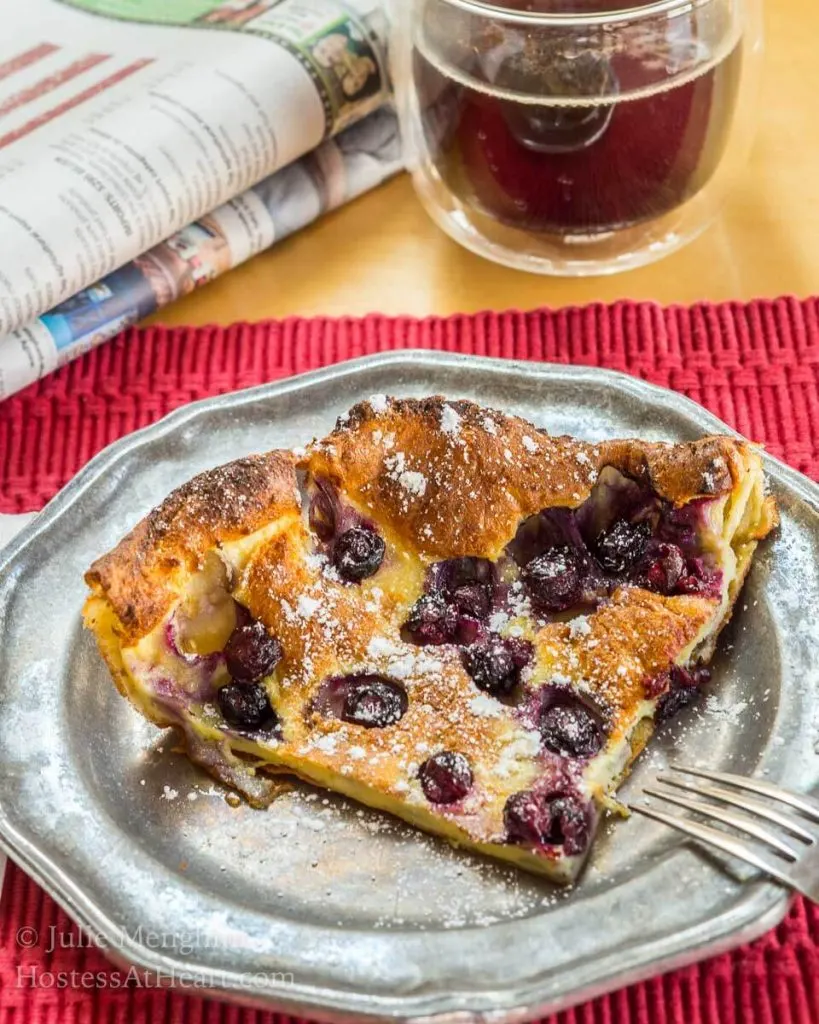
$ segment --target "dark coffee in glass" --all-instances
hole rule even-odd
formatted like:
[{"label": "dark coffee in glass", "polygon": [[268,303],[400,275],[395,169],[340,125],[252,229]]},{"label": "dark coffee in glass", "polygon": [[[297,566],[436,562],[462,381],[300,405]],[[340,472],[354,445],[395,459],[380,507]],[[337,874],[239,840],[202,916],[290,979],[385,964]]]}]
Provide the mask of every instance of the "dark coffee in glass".
[{"label": "dark coffee in glass", "polygon": [[[596,249],[591,262],[631,259],[642,246],[663,245],[675,225],[663,222],[705,192],[723,165],[731,141],[743,72],[743,37],[732,25],[727,9],[709,22],[652,18],[610,28],[604,24],[585,26],[506,22],[503,17],[476,17],[428,4],[416,31],[408,64],[416,142],[421,155],[415,178],[429,209],[435,201],[448,206],[454,235],[482,235],[502,249],[554,252],[555,261],[584,260],[584,245]],[[531,17],[554,4],[517,4]]]}]

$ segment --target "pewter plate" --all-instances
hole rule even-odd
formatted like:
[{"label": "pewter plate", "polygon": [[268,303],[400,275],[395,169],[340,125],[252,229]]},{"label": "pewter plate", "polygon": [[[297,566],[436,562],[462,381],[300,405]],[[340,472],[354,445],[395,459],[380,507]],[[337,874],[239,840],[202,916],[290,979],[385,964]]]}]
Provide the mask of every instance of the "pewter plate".
[{"label": "pewter plate", "polygon": [[[215,787],[119,697],[80,622],[84,568],[173,488],[198,471],[253,451],[297,445],[325,432],[352,403],[373,393],[467,397],[529,418],[550,431],[594,439],[623,435],[682,441],[729,429],[693,402],[629,377],[599,370],[408,352],[374,357],[190,406],[100,453],[0,557],[0,832],[4,848],[119,960],[141,966],[164,981],[325,1019],[525,1020],[745,942],[779,922],[789,905],[785,891],[707,854],[644,818],[605,826],[580,886],[566,894],[532,877],[461,853],[377,814],[305,787],[283,797],[265,813],[228,805]],[[710,698],[658,737],[625,788],[632,795],[669,759],[765,777],[790,788],[819,795],[817,625],[819,601],[819,487],[771,458],[766,465],[784,515],[780,533],[762,549],[716,667]]]}]

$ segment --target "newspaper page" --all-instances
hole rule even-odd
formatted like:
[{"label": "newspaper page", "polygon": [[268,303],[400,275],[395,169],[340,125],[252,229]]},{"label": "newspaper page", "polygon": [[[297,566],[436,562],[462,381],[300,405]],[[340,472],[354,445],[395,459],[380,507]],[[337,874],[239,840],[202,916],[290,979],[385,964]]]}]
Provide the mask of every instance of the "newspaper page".
[{"label": "newspaper page", "polygon": [[389,96],[384,44],[386,17],[376,0],[28,0],[5,6],[0,41],[0,341],[190,225],[381,106]]},{"label": "newspaper page", "polygon": [[402,165],[397,122],[393,111],[383,108],[331,140],[327,140],[312,153],[276,173],[61,304],[27,326],[0,340],[0,400],[119,333],[125,328],[200,287],[339,206],[372,189],[399,171]]}]

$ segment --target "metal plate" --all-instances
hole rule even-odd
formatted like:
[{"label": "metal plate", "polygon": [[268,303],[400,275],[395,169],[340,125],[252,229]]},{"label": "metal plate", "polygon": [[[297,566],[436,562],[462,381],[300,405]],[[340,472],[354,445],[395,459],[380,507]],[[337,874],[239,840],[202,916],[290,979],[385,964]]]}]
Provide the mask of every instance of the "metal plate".
[{"label": "metal plate", "polygon": [[[675,394],[605,371],[410,352],[374,357],[184,408],[156,425],[119,442],[95,458],[0,557],[0,707],[0,830],[4,846],[82,925],[105,940],[112,955],[185,983],[323,1018],[529,1018],[730,947],[775,925],[786,912],[789,897],[772,883],[741,875],[646,819],[606,825],[579,888],[568,894],[528,876],[455,851],[389,820],[305,787],[277,801],[267,813],[228,806],[217,789],[118,696],[80,621],[84,568],[174,487],[194,473],[249,452],[301,444],[329,429],[339,413],[370,393],[467,397],[529,418],[542,427],[591,439],[619,436],[682,440],[728,429],[706,411]],[[761,552],[716,667],[711,698],[659,736],[627,785],[633,793],[668,759],[763,776],[797,790],[819,793],[817,615],[819,604],[819,487],[770,458],[766,465],[783,511],[782,530]]]}]

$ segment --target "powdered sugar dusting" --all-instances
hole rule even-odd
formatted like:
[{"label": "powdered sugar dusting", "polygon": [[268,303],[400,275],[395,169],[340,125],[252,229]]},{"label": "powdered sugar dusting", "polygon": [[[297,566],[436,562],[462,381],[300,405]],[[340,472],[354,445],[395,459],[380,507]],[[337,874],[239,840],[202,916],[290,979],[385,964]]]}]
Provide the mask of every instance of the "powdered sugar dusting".
[{"label": "powdered sugar dusting", "polygon": [[748,709],[749,705],[747,701],[730,701],[725,699],[718,694],[709,694],[704,703],[705,710],[708,714],[732,725],[740,725],[743,713]]},{"label": "powdered sugar dusting", "polygon": [[461,418],[454,408],[449,405],[444,405],[441,414],[441,427],[442,431],[448,434],[456,435],[460,432]]},{"label": "powdered sugar dusting", "polygon": [[[322,798],[299,788],[282,796],[259,823],[266,835],[286,840],[287,862],[297,869],[274,880],[276,896],[286,903],[296,892],[299,903],[318,904],[327,915],[337,913],[340,925],[348,917],[350,882],[367,879],[371,885],[359,895],[357,909],[372,915],[372,926],[382,931],[409,927],[418,931],[487,926],[531,915],[542,906],[561,904],[567,897],[567,891],[547,889],[516,869],[449,846],[398,821],[338,797]],[[444,900],[418,901],[418,872],[430,873],[436,892],[447,893]],[[392,786],[394,793],[411,802],[420,794],[417,781],[400,780]],[[390,901],[383,901],[384,885],[390,893]]]},{"label": "powdered sugar dusting", "polygon": [[421,496],[425,493],[427,483],[426,478],[423,474],[413,471],[403,471],[399,477],[399,481],[402,487],[410,493],[417,496]]},{"label": "powdered sugar dusting", "polygon": [[373,637],[370,641],[367,650],[368,655],[373,658],[383,657],[384,656],[388,657],[402,653],[402,648],[391,640],[385,637]]},{"label": "powdered sugar dusting", "polygon": [[493,698],[485,694],[477,694],[469,703],[469,707],[472,713],[480,717],[487,717],[494,718],[501,717],[503,713],[502,705]]},{"label": "powdered sugar dusting", "polygon": [[400,680],[407,680],[416,672],[417,668],[415,655],[408,653],[390,660],[388,666],[389,675]]},{"label": "powdered sugar dusting", "polygon": [[319,573],[329,563],[326,555],[322,553],[308,553],[305,557],[305,563],[310,571],[314,573]]},{"label": "powdered sugar dusting", "polygon": [[409,644],[397,643],[387,638],[375,637],[370,642],[367,649],[367,655],[371,662],[366,668],[384,672],[391,677],[405,681],[413,677],[441,673],[445,668],[440,658],[424,649]]},{"label": "powdered sugar dusting", "polygon": [[320,601],[307,595],[303,595],[298,598],[296,609],[296,614],[300,617],[306,619],[312,618],[320,608]]},{"label": "powdered sugar dusting", "polygon": [[370,396],[369,403],[373,411],[377,414],[384,414],[388,409],[388,400],[386,396],[382,394],[377,394]]},{"label": "powdered sugar dusting", "polygon": [[503,748],[495,769],[497,775],[503,778],[509,777],[520,767],[520,763],[533,759],[540,751],[542,742],[540,733],[532,730],[515,733],[512,738]]},{"label": "powdered sugar dusting", "polygon": [[319,736],[313,739],[311,745],[322,752],[330,754],[336,751],[338,739],[337,734],[331,733],[325,735]]},{"label": "powdered sugar dusting", "polygon": [[509,623],[510,617],[507,611],[501,609],[492,613],[489,619],[488,626],[491,631],[498,633],[502,631]]},{"label": "powdered sugar dusting", "polygon": [[397,452],[396,454],[388,457],[384,462],[389,476],[411,495],[421,497],[426,492],[427,480],[424,474],[406,468],[406,457],[403,452]]},{"label": "powdered sugar dusting", "polygon": [[569,634],[570,638],[575,639],[591,635],[592,629],[588,616],[578,616],[569,623]]}]

